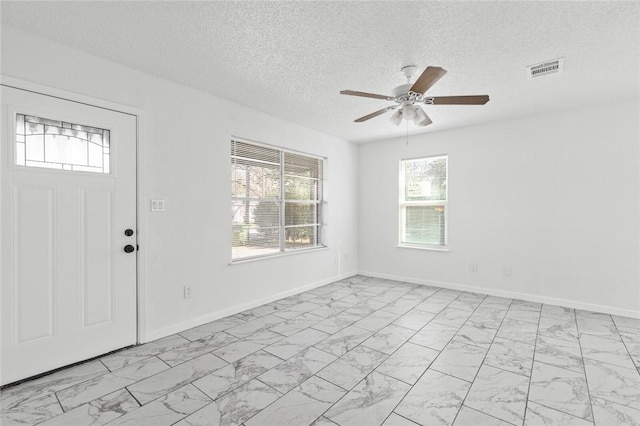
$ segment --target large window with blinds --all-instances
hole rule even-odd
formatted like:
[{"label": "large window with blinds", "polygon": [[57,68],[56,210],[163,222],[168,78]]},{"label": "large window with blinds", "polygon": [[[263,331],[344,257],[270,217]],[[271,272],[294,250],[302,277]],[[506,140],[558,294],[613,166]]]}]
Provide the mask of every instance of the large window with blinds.
[{"label": "large window with blinds", "polygon": [[249,142],[231,139],[232,228],[232,260],[276,255],[287,252],[316,248],[322,246],[323,166],[322,158]]},{"label": "large window with blinds", "polygon": [[400,232],[399,241],[401,246],[443,248],[447,243],[447,213],[448,209],[447,180],[447,155],[403,160],[400,161],[400,200],[399,204]]}]

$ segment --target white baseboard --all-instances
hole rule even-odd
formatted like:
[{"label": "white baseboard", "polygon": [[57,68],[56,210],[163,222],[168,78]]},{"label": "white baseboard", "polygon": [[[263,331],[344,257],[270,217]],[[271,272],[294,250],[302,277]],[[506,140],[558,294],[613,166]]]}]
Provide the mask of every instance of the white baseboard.
[{"label": "white baseboard", "polygon": [[194,318],[156,330],[147,331],[145,335],[145,341],[139,343],[145,343],[183,331],[191,328],[257,307],[287,297],[308,291],[358,274],[354,272],[321,280],[307,285],[282,292],[260,299],[241,304],[219,311],[214,312]]},{"label": "white baseboard", "polygon": [[639,311],[595,304],[586,303],[569,300],[526,293],[478,287],[467,285],[408,277],[390,274],[385,274],[372,271],[359,271],[359,275],[369,276],[373,277],[393,280],[422,285],[427,285],[449,289],[478,293],[507,298],[524,300],[527,301],[561,306],[576,309],[586,310],[633,318],[640,319],[640,313]]}]

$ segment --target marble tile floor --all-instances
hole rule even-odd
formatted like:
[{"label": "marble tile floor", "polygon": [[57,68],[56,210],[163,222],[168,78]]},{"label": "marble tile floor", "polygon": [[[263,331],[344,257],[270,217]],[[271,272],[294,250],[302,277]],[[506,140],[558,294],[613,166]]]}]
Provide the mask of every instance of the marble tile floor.
[{"label": "marble tile floor", "polygon": [[0,425],[111,425],[366,426],[597,425],[601,426],[640,425],[640,320],[554,306],[361,276],[355,276],[154,341],[2,389]]}]

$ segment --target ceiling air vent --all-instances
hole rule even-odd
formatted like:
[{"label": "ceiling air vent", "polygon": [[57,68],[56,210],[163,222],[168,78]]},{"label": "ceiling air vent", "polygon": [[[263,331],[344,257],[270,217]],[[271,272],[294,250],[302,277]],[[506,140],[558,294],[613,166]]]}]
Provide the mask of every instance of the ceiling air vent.
[{"label": "ceiling air vent", "polygon": [[527,69],[528,76],[532,79],[550,74],[561,72],[563,69],[563,58],[558,58],[541,63],[533,65],[528,66]]}]

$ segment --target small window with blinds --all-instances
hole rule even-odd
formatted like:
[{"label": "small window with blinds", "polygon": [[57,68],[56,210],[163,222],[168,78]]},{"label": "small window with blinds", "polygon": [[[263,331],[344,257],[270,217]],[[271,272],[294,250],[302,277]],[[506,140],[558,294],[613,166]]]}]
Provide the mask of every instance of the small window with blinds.
[{"label": "small window with blinds", "polygon": [[321,158],[239,140],[231,140],[232,228],[232,260],[236,260],[281,254],[282,253],[322,247],[322,198],[323,162]]},{"label": "small window with blinds", "polygon": [[447,155],[430,157],[404,160],[400,161],[400,201],[399,205],[400,213],[400,246],[444,248],[447,243]]}]

